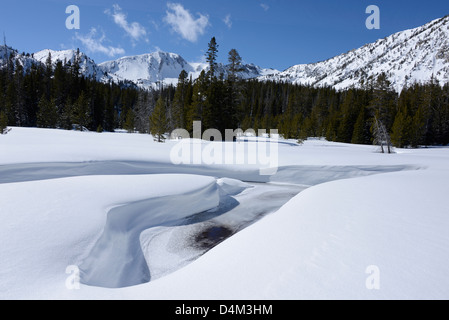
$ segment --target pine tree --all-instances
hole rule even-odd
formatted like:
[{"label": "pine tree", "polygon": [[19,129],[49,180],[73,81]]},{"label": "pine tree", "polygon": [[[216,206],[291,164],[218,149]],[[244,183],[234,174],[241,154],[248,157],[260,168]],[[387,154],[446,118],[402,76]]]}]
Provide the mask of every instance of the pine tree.
[{"label": "pine tree", "polygon": [[229,53],[228,59],[229,65],[229,72],[228,77],[225,83],[224,92],[224,101],[222,118],[226,129],[235,129],[239,124],[238,115],[239,117],[238,107],[241,101],[241,83],[238,75],[243,69],[241,63],[242,59],[236,49],[232,49]]},{"label": "pine tree", "polygon": [[211,83],[212,82],[213,82],[216,77],[217,65],[218,45],[214,36],[209,43],[208,45],[208,49],[206,55],[206,61],[208,62],[209,66],[208,77]]},{"label": "pine tree", "polygon": [[192,134],[193,129],[192,124],[193,126],[193,121],[203,121],[203,111],[205,110],[207,101],[208,81],[207,76],[204,70],[200,74],[200,75],[195,81],[193,87],[192,98],[192,102],[187,113],[187,118],[186,129]]},{"label": "pine tree", "polygon": [[83,128],[88,128],[91,121],[90,109],[89,102],[86,96],[84,91],[83,90],[75,103],[73,107],[72,113],[71,122],[77,126],[77,130],[83,131],[85,129]]},{"label": "pine tree", "polygon": [[140,91],[138,95],[137,101],[135,105],[134,111],[135,119],[135,127],[138,132],[143,133],[148,133],[149,127],[149,118],[153,104],[153,91]]},{"label": "pine tree", "polygon": [[229,69],[228,80],[232,82],[236,81],[238,77],[238,73],[243,71],[242,64],[242,59],[237,50],[235,49],[231,49],[228,54]]},{"label": "pine tree", "polygon": [[418,108],[411,121],[410,127],[409,131],[410,143],[412,147],[417,147],[422,144],[423,144],[425,140],[426,127],[426,120],[422,106],[418,107]]},{"label": "pine tree", "polygon": [[54,100],[48,101],[45,94],[43,94],[40,100],[38,105],[37,122],[37,126],[41,128],[56,128],[58,120],[58,111]]},{"label": "pine tree", "polygon": [[103,129],[106,131],[113,132],[116,127],[115,126],[115,112],[114,105],[111,92],[108,92],[107,98],[106,96],[105,98],[105,108],[104,113],[105,111],[104,120],[104,125]]},{"label": "pine tree", "polygon": [[391,82],[387,78],[386,73],[381,73],[376,80],[373,85],[373,91],[372,98],[369,105],[371,112],[371,117],[375,118],[382,123],[383,123],[386,129],[389,130],[393,124],[397,102],[397,94],[393,91],[391,87]]},{"label": "pine tree", "polygon": [[366,114],[365,107],[361,107],[361,109],[357,118],[356,122],[354,126],[354,130],[352,136],[351,143],[356,144],[370,144],[370,127],[367,123],[367,118]]},{"label": "pine tree", "polygon": [[8,120],[5,112],[1,111],[0,112],[0,134],[6,134],[8,131],[7,124],[8,126]]},{"label": "pine tree", "polygon": [[358,115],[357,111],[354,106],[355,104],[355,96],[354,89],[350,89],[345,95],[345,97],[341,105],[341,120],[338,127],[337,140],[340,142],[348,143],[351,142],[354,130],[354,127],[357,120]]},{"label": "pine tree", "polygon": [[44,81],[46,98],[49,99],[51,91],[51,85],[53,73],[52,60],[51,52],[49,52],[45,64],[45,70]]},{"label": "pine tree", "polygon": [[406,144],[406,131],[407,129],[406,116],[401,110],[397,113],[392,129],[391,140],[394,146],[401,148],[405,146]]},{"label": "pine tree", "polygon": [[24,81],[24,72],[23,67],[20,63],[18,58],[15,62],[15,71],[13,80],[15,84],[15,90],[16,88],[15,97],[15,104],[14,109],[15,125],[20,127],[29,125],[28,116],[26,110],[25,98]]},{"label": "pine tree", "polygon": [[74,106],[70,98],[68,98],[61,108],[60,114],[58,122],[58,126],[63,129],[68,130],[72,130],[72,120],[73,108]]},{"label": "pine tree", "polygon": [[126,119],[123,128],[129,132],[127,133],[133,133],[135,130],[135,116],[134,112],[130,107],[126,115]]},{"label": "pine tree", "polygon": [[186,128],[186,107],[187,93],[189,84],[188,79],[188,73],[184,70],[182,70],[178,78],[178,83],[176,89],[175,95],[174,96],[172,108],[173,126],[174,129],[179,128]]},{"label": "pine tree", "polygon": [[16,120],[16,103],[17,99],[15,82],[13,81],[9,81],[9,82],[6,89],[5,98],[5,112],[7,119],[8,124],[12,126],[16,126],[17,125]]},{"label": "pine tree", "polygon": [[155,138],[155,141],[162,142],[166,139],[164,135],[166,132],[168,127],[166,104],[161,94],[158,99],[154,110],[150,117],[150,131],[151,135]]}]

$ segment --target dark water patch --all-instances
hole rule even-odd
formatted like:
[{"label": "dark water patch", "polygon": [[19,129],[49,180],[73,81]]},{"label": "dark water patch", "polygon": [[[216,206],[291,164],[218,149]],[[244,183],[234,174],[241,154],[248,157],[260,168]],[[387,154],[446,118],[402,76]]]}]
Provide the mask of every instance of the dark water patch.
[{"label": "dark water patch", "polygon": [[194,247],[204,250],[209,250],[228,238],[236,232],[226,226],[222,226],[216,225],[218,226],[208,226],[204,229],[202,229],[197,233],[193,237],[194,243]]}]

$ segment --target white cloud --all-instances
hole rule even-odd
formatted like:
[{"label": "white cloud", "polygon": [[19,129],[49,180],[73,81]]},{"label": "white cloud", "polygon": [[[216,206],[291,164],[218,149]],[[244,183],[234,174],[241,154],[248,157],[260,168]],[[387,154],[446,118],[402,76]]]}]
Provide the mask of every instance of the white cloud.
[{"label": "white cloud", "polygon": [[115,23],[124,30],[128,36],[130,36],[133,41],[138,41],[142,39],[148,42],[150,41],[146,38],[147,32],[145,28],[137,22],[128,23],[126,15],[118,4],[113,4],[113,13],[108,9],[104,12],[109,15],[113,18]]},{"label": "white cloud", "polygon": [[104,33],[99,37],[97,38],[97,32],[96,28],[92,28],[89,33],[89,34],[85,35],[81,35],[77,33],[75,35],[75,39],[79,40],[85,46],[88,53],[102,53],[108,56],[112,57],[125,54],[125,49],[118,47],[106,46],[102,43],[107,39]]},{"label": "white cloud", "polygon": [[263,11],[268,11],[270,7],[268,7],[270,6],[264,3],[261,3],[260,6],[265,10]]},{"label": "white cloud", "polygon": [[209,24],[209,17],[206,15],[199,14],[197,19],[187,10],[179,3],[167,3],[168,9],[164,18],[164,21],[170,25],[173,31],[179,34],[183,38],[191,42],[196,42],[199,36],[204,34],[206,28]]},{"label": "white cloud", "polygon": [[223,21],[227,26],[230,30],[232,27],[231,15],[229,13],[223,20]]}]

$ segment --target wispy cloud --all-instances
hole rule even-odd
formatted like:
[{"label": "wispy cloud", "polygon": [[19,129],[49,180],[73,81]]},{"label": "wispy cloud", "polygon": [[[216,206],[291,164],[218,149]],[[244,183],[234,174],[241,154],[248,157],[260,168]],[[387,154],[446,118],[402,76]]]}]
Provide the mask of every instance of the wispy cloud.
[{"label": "wispy cloud", "polygon": [[99,37],[98,32],[96,28],[92,28],[87,35],[81,35],[77,33],[75,35],[75,39],[78,40],[85,46],[88,53],[102,53],[110,57],[112,57],[125,54],[125,50],[123,48],[119,47],[106,46],[102,43],[107,39],[103,31]]},{"label": "wispy cloud", "polygon": [[147,37],[147,32],[145,28],[137,22],[128,23],[126,14],[122,10],[122,9],[118,4],[114,4],[112,12],[110,9],[105,10],[105,14],[110,15],[118,26],[122,28],[131,39],[136,42],[142,39],[148,43],[149,41]]},{"label": "wispy cloud", "polygon": [[170,25],[173,31],[179,34],[182,38],[191,42],[197,42],[198,38],[205,33],[206,28],[209,24],[209,17],[198,13],[198,18],[195,19],[195,17],[179,3],[167,3],[168,10],[166,11],[166,15],[163,20]]},{"label": "wispy cloud", "polygon": [[228,14],[223,20],[223,21],[230,30],[232,27],[231,14]]},{"label": "wispy cloud", "polygon": [[269,6],[269,5],[265,3],[261,3],[260,6],[262,7],[264,11],[268,11],[270,7]]}]

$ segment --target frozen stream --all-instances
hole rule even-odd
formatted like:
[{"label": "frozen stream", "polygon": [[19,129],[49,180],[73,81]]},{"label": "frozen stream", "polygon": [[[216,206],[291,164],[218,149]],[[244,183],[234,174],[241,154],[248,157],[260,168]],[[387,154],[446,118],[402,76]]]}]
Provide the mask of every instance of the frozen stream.
[{"label": "frozen stream", "polygon": [[297,185],[283,185],[256,183],[250,183],[248,188],[236,195],[221,197],[220,206],[216,209],[191,216],[177,226],[161,226],[145,230],[141,235],[142,249],[147,260],[152,280],[159,278],[185,265],[203,254],[230,236],[248,226],[264,216],[277,210],[306,187]]},{"label": "frozen stream", "polygon": [[[251,224],[267,214],[274,212],[307,187],[329,181],[403,170],[416,169],[408,166],[297,166],[281,167],[274,176],[261,176],[257,169],[241,171],[234,167],[178,166],[168,163],[117,161],[102,161],[79,163],[52,163],[18,164],[0,166],[0,183],[8,183],[93,175],[128,175],[151,174],[190,174],[216,177],[218,182],[191,194],[184,194],[177,196],[154,198],[128,203],[107,212],[108,218],[103,232],[81,266],[81,279],[84,284],[105,287],[124,287],[146,282],[159,278],[180,268],[199,257],[227,238]],[[185,213],[181,219],[178,214],[180,210]]]}]

